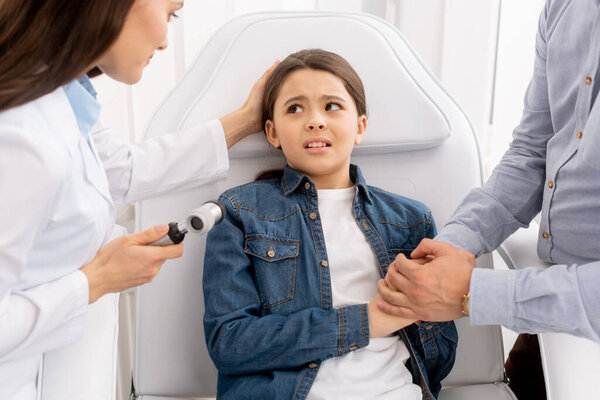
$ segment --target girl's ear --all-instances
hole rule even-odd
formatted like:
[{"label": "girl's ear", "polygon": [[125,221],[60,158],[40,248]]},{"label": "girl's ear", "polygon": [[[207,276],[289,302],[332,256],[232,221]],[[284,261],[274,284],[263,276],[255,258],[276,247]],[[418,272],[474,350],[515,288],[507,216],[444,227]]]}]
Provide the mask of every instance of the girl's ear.
[{"label": "girl's ear", "polygon": [[276,134],[275,128],[273,123],[272,120],[267,120],[265,123],[265,130],[266,136],[268,140],[275,148],[279,148],[281,147],[280,142]]},{"label": "girl's ear", "polygon": [[355,139],[354,144],[360,144],[364,138],[366,131],[367,123],[367,119],[366,115],[361,115],[358,119],[358,123],[356,136]]}]

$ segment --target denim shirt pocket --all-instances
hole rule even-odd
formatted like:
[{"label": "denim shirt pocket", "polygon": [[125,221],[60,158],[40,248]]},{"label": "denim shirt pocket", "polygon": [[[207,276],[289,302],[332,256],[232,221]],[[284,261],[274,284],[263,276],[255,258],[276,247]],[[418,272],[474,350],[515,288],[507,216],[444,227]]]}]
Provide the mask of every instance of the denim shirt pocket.
[{"label": "denim shirt pocket", "polygon": [[244,252],[251,257],[254,269],[262,307],[267,309],[292,299],[294,295],[296,268],[296,264],[299,248],[299,241],[295,241],[287,239],[280,239],[261,236],[248,236],[245,241]]}]

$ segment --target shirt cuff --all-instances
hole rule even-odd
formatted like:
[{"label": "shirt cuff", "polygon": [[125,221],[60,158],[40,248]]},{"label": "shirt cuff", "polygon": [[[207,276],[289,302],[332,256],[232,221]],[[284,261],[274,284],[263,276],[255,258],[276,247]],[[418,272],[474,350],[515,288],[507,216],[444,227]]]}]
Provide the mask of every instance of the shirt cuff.
[{"label": "shirt cuff", "polygon": [[83,332],[85,325],[85,319],[89,302],[89,283],[86,276],[80,269],[56,281],[56,293],[69,293],[64,299],[64,308],[69,311],[65,314],[69,316],[64,324],[58,329],[62,331],[65,342],[69,343],[76,341]]},{"label": "shirt cuff", "polygon": [[338,357],[351,351],[366,347],[369,343],[370,333],[369,329],[368,310],[367,304],[360,304],[338,308]]},{"label": "shirt cuff", "polygon": [[446,225],[434,239],[438,241],[447,242],[454,246],[470,252],[479,257],[482,248],[479,236],[463,225],[454,223]]},{"label": "shirt cuff", "polygon": [[515,285],[517,270],[496,270],[485,268],[475,268],[471,274],[469,308],[471,325],[499,325],[512,326],[514,319],[515,291]]}]

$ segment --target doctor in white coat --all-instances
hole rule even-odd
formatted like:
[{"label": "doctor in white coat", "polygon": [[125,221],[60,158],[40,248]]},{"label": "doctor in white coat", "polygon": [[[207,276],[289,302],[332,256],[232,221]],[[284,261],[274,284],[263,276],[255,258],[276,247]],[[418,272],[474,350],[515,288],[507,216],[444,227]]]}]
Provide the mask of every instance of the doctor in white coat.
[{"label": "doctor in white coat", "polygon": [[88,76],[103,73],[118,81],[130,84],[137,82],[153,54],[167,46],[167,23],[183,5],[183,1],[173,0],[43,0],[0,1],[0,400],[36,400],[39,367],[44,353],[75,343],[83,332],[87,306],[103,296],[151,281],[166,259],[180,257],[183,246],[156,247],[143,245],[163,237],[167,227],[162,225],[108,242],[115,222],[113,201],[128,202],[217,179],[225,174],[228,168],[227,148],[243,137],[260,130],[260,109],[264,82],[270,70],[257,81],[246,102],[240,109],[220,119],[136,145],[121,143],[118,135],[98,121],[100,108]]}]

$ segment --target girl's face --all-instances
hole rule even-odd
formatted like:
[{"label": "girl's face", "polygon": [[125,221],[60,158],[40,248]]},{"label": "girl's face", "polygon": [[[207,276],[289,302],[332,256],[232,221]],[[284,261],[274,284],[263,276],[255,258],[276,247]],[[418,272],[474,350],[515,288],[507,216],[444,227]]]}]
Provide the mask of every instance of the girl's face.
[{"label": "girl's face", "polygon": [[122,30],[117,39],[112,45],[100,58],[96,64],[102,71],[115,80],[129,84],[137,83],[141,78],[144,67],[149,63],[156,50],[164,50],[167,46],[167,38],[168,22],[183,5],[183,0],[136,0],[128,14]]},{"label": "girl's face", "polygon": [[326,71],[310,69],[301,69],[293,72],[286,77],[279,90],[278,96],[274,104],[273,119],[265,122],[265,130],[269,142],[276,147],[281,147],[290,167],[308,175],[319,189],[332,189],[349,187],[353,185],[349,176],[350,157],[354,145],[359,143],[363,140],[367,123],[365,114],[359,116],[354,101],[339,78]]}]

